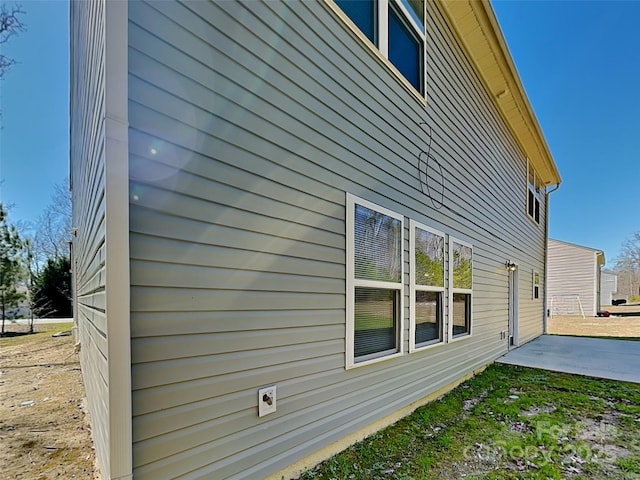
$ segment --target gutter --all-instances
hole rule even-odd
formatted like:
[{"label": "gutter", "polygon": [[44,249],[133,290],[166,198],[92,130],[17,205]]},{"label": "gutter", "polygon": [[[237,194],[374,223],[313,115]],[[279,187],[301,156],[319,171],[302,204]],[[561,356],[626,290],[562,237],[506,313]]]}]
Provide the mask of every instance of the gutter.
[{"label": "gutter", "polygon": [[545,192],[545,229],[544,234],[545,238],[544,255],[543,254],[544,262],[544,286],[543,309],[543,334],[548,334],[548,297],[547,293],[548,287],[548,247],[549,217],[550,207],[549,198],[550,194],[556,191],[560,187],[560,183],[558,183],[550,190]]}]

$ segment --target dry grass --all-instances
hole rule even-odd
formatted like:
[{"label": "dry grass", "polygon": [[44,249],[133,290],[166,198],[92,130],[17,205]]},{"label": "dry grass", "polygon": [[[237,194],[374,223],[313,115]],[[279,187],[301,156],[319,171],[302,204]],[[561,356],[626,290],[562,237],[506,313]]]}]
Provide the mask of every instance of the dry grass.
[{"label": "dry grass", "polygon": [[[82,479],[91,480],[99,478],[94,469],[95,459],[86,415],[83,408],[84,390],[81,379],[80,368],[72,336],[53,338],[52,333],[71,328],[71,324],[43,324],[36,328],[37,334],[0,338],[0,461],[2,478],[38,480],[53,479]],[[10,330],[22,330],[26,328],[12,325]]]},{"label": "dry grass", "polygon": [[548,319],[548,330],[549,334],[564,335],[593,336],[603,337],[631,337],[640,338],[640,316],[630,316],[590,317],[582,318],[582,316],[556,316]]}]

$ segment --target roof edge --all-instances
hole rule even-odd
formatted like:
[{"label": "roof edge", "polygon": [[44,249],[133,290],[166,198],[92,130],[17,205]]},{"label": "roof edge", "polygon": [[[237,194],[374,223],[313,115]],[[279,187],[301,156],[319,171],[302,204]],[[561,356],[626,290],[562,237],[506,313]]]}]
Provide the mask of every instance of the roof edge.
[{"label": "roof edge", "polygon": [[581,248],[587,250],[602,254],[604,255],[604,251],[601,249],[586,246],[566,241],[549,238],[548,241],[559,243]]},{"label": "roof edge", "polygon": [[536,170],[545,186],[561,184],[560,175],[533,110],[529,102],[495,15],[489,0],[441,0],[441,4],[462,44],[475,66],[490,94],[492,99],[522,150]]}]

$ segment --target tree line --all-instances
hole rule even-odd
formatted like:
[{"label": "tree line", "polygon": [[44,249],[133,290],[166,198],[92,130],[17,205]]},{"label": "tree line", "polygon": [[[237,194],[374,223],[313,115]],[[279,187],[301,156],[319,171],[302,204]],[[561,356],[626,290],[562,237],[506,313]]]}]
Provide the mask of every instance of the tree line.
[{"label": "tree line", "polygon": [[14,224],[10,220],[10,207],[0,202],[0,299],[2,319],[1,333],[4,334],[6,321],[19,317],[36,318],[68,318],[72,316],[71,267],[69,245],[71,237],[71,199],[67,182],[55,186],[54,193],[49,204],[35,223],[19,222]]},{"label": "tree line", "polygon": [[640,302],[640,231],[637,231],[632,234],[623,242],[620,253],[614,264],[613,271],[617,276],[617,296],[626,298],[629,302],[634,303]]},{"label": "tree line", "polygon": [[[71,267],[68,245],[71,227],[71,199],[67,181],[55,186],[54,194],[50,203],[34,224],[23,223],[13,224],[9,220],[10,206],[0,202],[0,278],[1,334],[5,333],[5,320],[28,314],[32,321],[34,317],[54,317],[63,318],[72,316],[71,289]],[[10,5],[4,2],[0,6],[0,47],[27,29],[22,19],[26,12],[19,4]],[[7,71],[16,64],[16,60],[0,52],[0,81]],[[29,329],[33,329],[33,320]]]}]

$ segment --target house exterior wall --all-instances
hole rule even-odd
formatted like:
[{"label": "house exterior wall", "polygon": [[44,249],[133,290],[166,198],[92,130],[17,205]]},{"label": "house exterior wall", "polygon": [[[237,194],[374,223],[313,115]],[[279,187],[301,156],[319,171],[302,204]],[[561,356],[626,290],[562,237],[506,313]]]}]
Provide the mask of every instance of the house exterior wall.
[{"label": "house exterior wall", "polygon": [[[264,478],[422,399],[492,361],[507,350],[508,308],[508,276],[503,263],[511,258],[523,272],[544,271],[545,223],[536,224],[526,215],[526,162],[436,3],[429,2],[427,32],[427,100],[425,108],[325,2],[134,2],[128,4],[131,306],[133,457],[135,478]],[[473,244],[473,334],[468,338],[409,354],[406,333],[402,356],[361,367],[345,370],[346,200],[347,192]],[[543,303],[531,298],[532,274],[520,274],[520,338],[523,343],[543,333]],[[258,418],[257,389],[266,385],[277,385],[277,413]],[[404,274],[404,318],[408,318],[408,274]],[[433,159],[430,168],[418,163],[428,149]],[[408,272],[408,230],[404,230],[405,268]],[[424,171],[428,168],[430,195],[425,193]],[[547,215],[543,200],[541,218]]]},{"label": "house exterior wall", "polygon": [[128,217],[127,194],[128,166],[126,116],[126,82],[119,81],[119,75],[126,72],[126,37],[120,33],[122,24],[126,25],[126,9],[121,2],[73,1],[70,5],[71,45],[70,54],[70,162],[74,236],[74,313],[78,340],[81,345],[80,358],[97,458],[103,479],[131,479],[130,378],[128,256]]},{"label": "house exterior wall", "polygon": [[614,299],[614,295],[617,291],[617,275],[612,273],[602,271],[601,276],[600,303],[601,306],[608,306],[612,305],[612,300]]},{"label": "house exterior wall", "polygon": [[569,294],[578,295],[585,315],[590,316],[596,316],[598,308],[599,274],[599,267],[597,261],[597,250],[551,239],[548,240],[548,303],[551,315],[565,314],[565,304],[561,298]]}]

